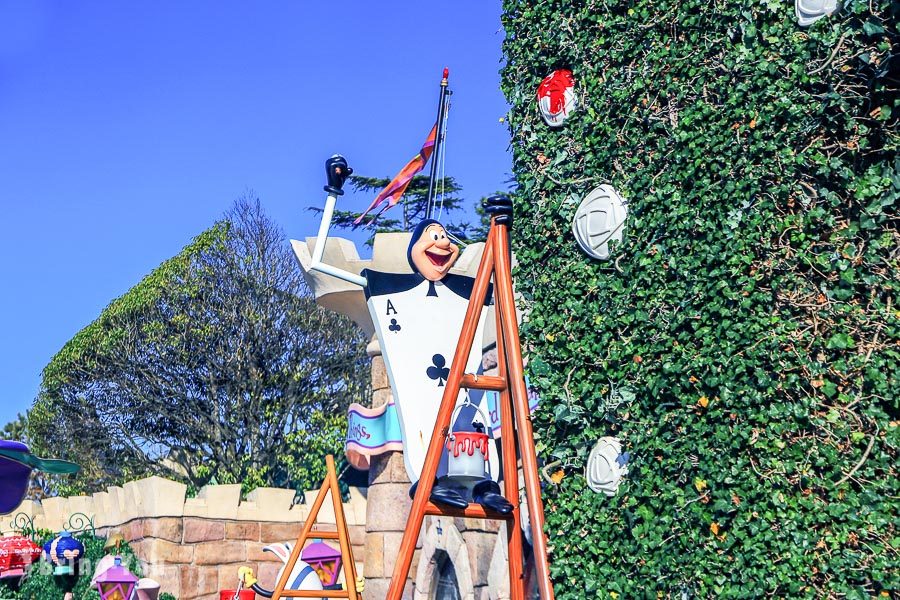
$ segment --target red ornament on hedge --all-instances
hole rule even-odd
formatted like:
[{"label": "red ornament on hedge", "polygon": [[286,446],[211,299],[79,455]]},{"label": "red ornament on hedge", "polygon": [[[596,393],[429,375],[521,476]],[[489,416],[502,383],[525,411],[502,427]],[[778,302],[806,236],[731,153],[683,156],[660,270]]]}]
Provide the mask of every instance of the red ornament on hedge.
[{"label": "red ornament on hedge", "polygon": [[575,83],[572,71],[562,69],[555,71],[545,78],[538,87],[537,98],[541,114],[547,124],[553,127],[560,127],[576,107],[576,101],[574,87]]}]

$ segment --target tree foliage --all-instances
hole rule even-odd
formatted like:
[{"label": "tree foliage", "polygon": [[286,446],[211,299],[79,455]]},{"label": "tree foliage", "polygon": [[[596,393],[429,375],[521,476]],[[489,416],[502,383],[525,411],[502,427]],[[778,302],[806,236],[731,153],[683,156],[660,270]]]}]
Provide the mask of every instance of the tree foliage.
[{"label": "tree foliage", "polygon": [[[411,231],[419,222],[428,216],[427,201],[430,180],[428,176],[417,175],[412,180],[397,205],[375,218],[382,207],[373,210],[357,227],[353,222],[363,213],[350,210],[335,210],[332,225],[339,229],[361,229],[372,234],[365,244],[372,246],[375,233]],[[454,222],[450,220],[450,213],[456,213],[463,209],[463,199],[457,195],[462,189],[451,176],[437,180],[437,199],[431,216],[442,221],[451,233],[459,239],[465,241],[471,237],[471,226],[466,222]],[[351,176],[350,183],[355,191],[371,194],[373,198],[389,184],[390,178],[377,178],[358,176]],[[315,212],[322,212],[317,208],[310,208]]]},{"label": "tree foliage", "polygon": [[258,201],[242,200],[221,220],[106,308],[100,316],[65,345],[44,370],[40,394],[30,414],[30,435],[48,448],[64,449],[85,467],[76,487],[91,490],[126,479],[156,473],[185,480],[195,487],[211,482],[313,488],[321,483],[316,471],[297,471],[295,463],[324,464],[324,453],[340,453],[340,418],[330,419],[325,428],[309,431],[325,415],[343,415],[350,402],[364,399],[369,383],[364,335],[347,319],[319,308],[311,297],[282,232],[262,212]]},{"label": "tree foliage", "polygon": [[28,441],[27,434],[27,417],[20,413],[18,413],[15,420],[8,422],[0,431],[0,439],[7,440],[12,440],[19,441],[27,445]]},{"label": "tree foliage", "polygon": [[[541,455],[561,462],[568,476],[544,494],[557,598],[648,597],[868,597],[894,594],[900,585],[897,548],[898,422],[897,202],[900,195],[897,3],[846,0],[841,11],[805,29],[796,25],[792,2],[608,1],[532,2],[506,0],[503,87],[508,99],[518,189],[513,244],[519,263],[515,283],[531,309],[522,334],[529,349],[531,378],[543,397],[535,425]],[[609,181],[630,200],[626,236],[609,263],[593,261],[578,250],[569,228],[577,204],[590,189]],[[589,491],[581,474],[590,449],[600,435],[618,435],[632,455],[629,477],[612,499]],[[570,68],[576,77],[579,108],[560,130],[547,128],[536,111],[535,90],[553,68]],[[637,394],[632,402],[622,402],[615,390],[628,387]]]}]

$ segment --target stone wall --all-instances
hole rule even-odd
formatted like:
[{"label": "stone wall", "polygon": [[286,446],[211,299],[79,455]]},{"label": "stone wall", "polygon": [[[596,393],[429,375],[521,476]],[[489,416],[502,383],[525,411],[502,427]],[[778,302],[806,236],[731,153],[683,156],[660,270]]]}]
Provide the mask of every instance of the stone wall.
[{"label": "stone wall", "polygon": [[[36,528],[56,531],[66,528],[72,515],[82,513],[92,520],[99,536],[105,536],[113,530],[120,531],[131,544],[142,565],[144,574],[160,582],[162,590],[173,594],[181,600],[218,600],[218,591],[236,587],[238,567],[246,565],[254,569],[264,587],[272,588],[281,562],[261,548],[270,543],[296,541],[318,490],[305,493],[306,504],[294,504],[295,491],[287,489],[258,488],[241,501],[240,485],[222,485],[206,486],[193,498],[186,498],[186,486],[163,478],[152,477],[124,484],[90,496],[46,499],[40,503],[25,501],[9,518],[23,512],[32,519]],[[366,498],[360,490],[351,487],[349,500],[343,507],[358,573],[362,574],[365,546]],[[335,531],[335,518],[331,502],[327,499],[318,516],[314,531]]]},{"label": "stone wall", "polygon": [[[162,590],[172,593],[181,600],[198,599],[207,600],[218,599],[218,591],[225,589],[235,589],[237,582],[237,571],[240,566],[248,566],[255,570],[262,586],[271,589],[275,584],[277,573],[282,563],[271,554],[262,550],[269,543],[293,541],[299,536],[303,523],[290,523],[266,521],[244,521],[190,517],[157,517],[146,519],[136,519],[116,528],[123,533],[142,562],[145,575],[161,582]],[[364,525],[348,525],[355,558],[362,557],[365,534]],[[335,531],[335,524],[318,522],[313,531]],[[356,561],[358,571],[362,570],[362,560]]]},{"label": "stone wall", "polygon": [[[410,483],[401,452],[388,452],[371,458],[369,478],[367,513],[365,524],[366,534],[364,559],[366,566],[366,593],[373,598],[385,598],[399,550],[400,544],[412,503],[408,495]],[[372,408],[376,408],[389,402],[392,397],[385,366],[377,341],[372,341],[368,350],[372,360],[372,387],[373,391]],[[417,550],[409,573],[412,579],[419,559]],[[408,585],[404,600],[411,598],[412,586]]]},{"label": "stone wall", "polygon": [[460,597],[466,600],[509,600],[509,592],[506,549],[506,525],[501,521],[444,517],[427,517],[424,528],[425,532],[420,539],[419,561],[412,563],[416,578],[412,600],[428,600],[434,597],[435,577],[440,566],[439,556],[451,562],[456,575]]}]

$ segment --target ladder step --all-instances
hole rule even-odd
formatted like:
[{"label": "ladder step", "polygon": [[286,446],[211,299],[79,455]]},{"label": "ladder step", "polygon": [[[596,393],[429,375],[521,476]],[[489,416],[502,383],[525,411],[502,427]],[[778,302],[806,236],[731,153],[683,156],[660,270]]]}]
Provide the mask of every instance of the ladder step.
[{"label": "ladder step", "polygon": [[349,598],[349,593],[345,590],[320,590],[316,591],[310,590],[290,590],[286,589],[279,594],[283,598],[312,598],[316,599],[327,598]]},{"label": "ladder step", "polygon": [[340,540],[338,532],[334,531],[326,531],[312,530],[309,534],[309,538],[325,539],[334,540]]},{"label": "ladder step", "polygon": [[472,389],[495,391],[502,391],[507,389],[507,381],[505,377],[468,374],[464,374],[461,383],[461,387]]},{"label": "ladder step", "polygon": [[488,510],[476,503],[470,503],[466,509],[460,509],[436,505],[431,502],[426,502],[425,515],[456,517],[501,520],[512,521],[514,517],[514,513],[504,515],[493,511]]}]

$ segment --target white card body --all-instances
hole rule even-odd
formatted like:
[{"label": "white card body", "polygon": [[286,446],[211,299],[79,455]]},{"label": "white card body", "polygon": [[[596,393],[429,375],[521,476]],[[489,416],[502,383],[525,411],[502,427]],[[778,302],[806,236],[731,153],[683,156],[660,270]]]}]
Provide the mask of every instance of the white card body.
[{"label": "white card body", "polygon": [[[442,282],[416,281],[413,275],[398,275],[366,271],[365,275],[370,283],[366,290],[367,303],[380,345],[401,427],[405,465],[411,481],[417,481],[421,473],[446,385],[445,375],[450,368],[459,339],[469,300],[458,284],[452,289]],[[465,369],[465,373],[478,373],[481,365],[485,311],[482,310]],[[496,448],[491,439],[489,475],[496,480],[499,469]],[[461,389],[456,402],[462,402],[466,396],[465,389]],[[460,423],[460,429],[471,431],[471,425]],[[459,284],[461,279],[475,280],[462,276],[456,276],[454,283]]]}]

